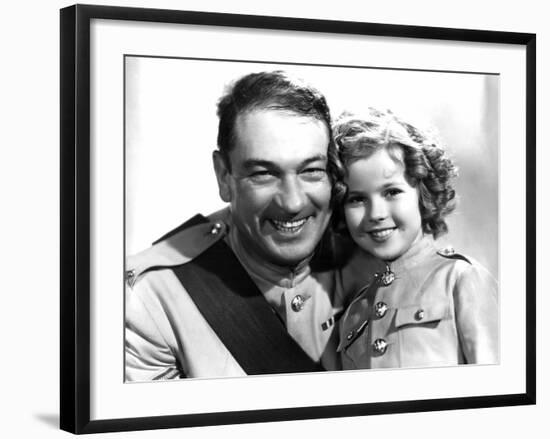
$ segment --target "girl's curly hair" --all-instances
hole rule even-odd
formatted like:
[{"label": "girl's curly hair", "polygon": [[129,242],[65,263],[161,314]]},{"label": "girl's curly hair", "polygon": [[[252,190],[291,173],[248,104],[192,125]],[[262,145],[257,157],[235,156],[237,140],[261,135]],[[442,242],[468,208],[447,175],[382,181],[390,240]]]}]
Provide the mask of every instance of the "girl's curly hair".
[{"label": "girl's curly hair", "polygon": [[[406,178],[410,184],[418,189],[419,197],[419,208],[422,220],[423,233],[433,234],[435,238],[449,231],[444,218],[455,209],[455,191],[450,182],[457,174],[456,167],[439,144],[417,128],[395,116],[391,111],[381,111],[370,107],[365,117],[344,112],[333,125],[333,134],[338,153],[338,161],[335,170],[333,195],[340,206],[348,190],[344,182],[347,167],[354,162],[368,157],[381,148],[385,148],[393,159],[404,165]],[[335,221],[339,221],[337,214]]]}]

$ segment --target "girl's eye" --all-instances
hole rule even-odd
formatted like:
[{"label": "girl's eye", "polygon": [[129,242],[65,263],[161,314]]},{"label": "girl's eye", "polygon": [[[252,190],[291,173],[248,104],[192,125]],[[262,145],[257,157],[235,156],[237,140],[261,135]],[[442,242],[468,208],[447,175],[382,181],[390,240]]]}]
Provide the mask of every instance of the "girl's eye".
[{"label": "girl's eye", "polygon": [[402,189],[392,188],[390,189],[389,189],[385,192],[385,196],[388,198],[393,198],[402,193]]},{"label": "girl's eye", "polygon": [[353,195],[346,198],[346,204],[354,205],[360,204],[366,202],[366,198],[362,196],[358,195]]}]

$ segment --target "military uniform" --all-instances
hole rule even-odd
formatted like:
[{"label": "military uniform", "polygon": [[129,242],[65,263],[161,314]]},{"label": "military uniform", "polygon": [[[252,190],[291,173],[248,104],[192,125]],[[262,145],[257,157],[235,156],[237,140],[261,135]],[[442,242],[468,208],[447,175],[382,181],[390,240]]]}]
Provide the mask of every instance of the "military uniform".
[{"label": "military uniform", "polygon": [[208,218],[208,222],[186,228],[162,240],[143,252],[129,258],[127,262],[126,325],[125,349],[126,379],[130,381],[140,381],[189,377],[213,377],[242,376],[246,373],[203,316],[183,285],[174,274],[173,268],[191,261],[219,241],[224,240],[283,323],[288,333],[312,360],[321,362],[325,368],[331,370],[341,368],[336,352],[337,336],[333,317],[342,311],[342,299],[337,286],[334,271],[313,273],[307,260],[294,270],[277,267],[251,257],[241,245],[227,208]]},{"label": "military uniform", "polygon": [[344,369],[369,368],[390,368],[455,365],[464,363],[493,364],[498,362],[498,318],[497,285],[495,279],[479,264],[449,249],[438,251],[431,236],[425,236],[402,256],[385,267],[364,256],[355,259],[350,265],[371,267],[367,282],[352,301],[341,320],[340,342],[338,349],[341,354]]}]

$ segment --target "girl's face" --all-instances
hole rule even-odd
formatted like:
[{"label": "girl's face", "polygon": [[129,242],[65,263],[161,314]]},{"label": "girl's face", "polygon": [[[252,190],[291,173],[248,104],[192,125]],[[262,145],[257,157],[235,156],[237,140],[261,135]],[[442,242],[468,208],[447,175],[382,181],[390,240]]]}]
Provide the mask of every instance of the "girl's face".
[{"label": "girl's face", "polygon": [[388,150],[384,148],[377,151],[367,158],[357,160],[348,166],[346,183],[348,187],[348,194],[346,198],[344,207],[347,226],[354,241],[364,250],[383,260],[390,261],[400,257],[417,241],[422,237],[422,223],[419,208],[419,199],[418,190],[410,185],[406,179],[404,166],[389,155]]}]

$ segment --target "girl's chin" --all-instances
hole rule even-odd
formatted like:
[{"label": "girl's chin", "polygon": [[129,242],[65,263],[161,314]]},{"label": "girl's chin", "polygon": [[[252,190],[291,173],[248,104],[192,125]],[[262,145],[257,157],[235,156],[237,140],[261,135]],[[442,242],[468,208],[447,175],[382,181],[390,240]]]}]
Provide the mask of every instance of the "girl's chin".
[{"label": "girl's chin", "polygon": [[390,262],[400,257],[402,253],[401,253],[397,251],[392,251],[391,249],[383,250],[382,250],[378,248],[371,248],[373,247],[367,248],[363,247],[364,250],[372,255],[377,258],[385,261]]}]

